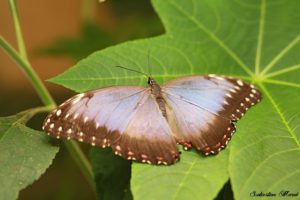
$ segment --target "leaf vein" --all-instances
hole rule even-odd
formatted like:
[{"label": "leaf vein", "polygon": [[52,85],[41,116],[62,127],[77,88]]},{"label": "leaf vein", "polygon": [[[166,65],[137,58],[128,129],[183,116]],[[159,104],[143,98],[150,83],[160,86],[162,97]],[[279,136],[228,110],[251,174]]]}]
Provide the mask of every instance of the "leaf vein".
[{"label": "leaf vein", "polygon": [[263,43],[263,38],[264,30],[265,20],[266,8],[266,4],[265,0],[263,0],[261,1],[260,12],[259,29],[258,34],[257,49],[256,53],[255,70],[255,74],[258,74],[260,70],[261,54],[262,47]]},{"label": "leaf vein", "polygon": [[281,178],[282,179],[277,180],[277,182],[275,182],[265,191],[272,191],[271,187],[272,188],[273,188],[278,185],[280,185],[278,184],[289,178],[293,176],[293,178],[295,174],[300,173],[300,169],[298,169],[294,171],[290,173],[289,173]]},{"label": "leaf vein", "polygon": [[182,188],[183,184],[186,180],[189,175],[190,175],[191,171],[194,167],[197,162],[198,159],[195,158],[188,169],[185,173],[185,174],[178,186],[176,190],[172,199],[177,199],[177,197],[179,193],[179,192]]},{"label": "leaf vein", "polygon": [[261,73],[261,75],[265,75],[281,58],[291,49],[300,41],[300,35],[297,35],[294,40],[293,40],[280,52],[274,57]]},{"label": "leaf vein", "polygon": [[300,88],[300,84],[295,83],[291,82],[277,80],[271,79],[264,79],[263,82],[273,84],[288,86],[298,88]]},{"label": "leaf vein", "polygon": [[263,138],[262,138],[259,140],[252,143],[248,144],[245,146],[241,148],[236,152],[234,156],[238,156],[242,151],[254,145],[259,144],[259,143],[264,141],[265,140],[271,139],[274,138],[283,138],[292,139],[292,137],[288,136],[267,136]]},{"label": "leaf vein", "polygon": [[272,73],[267,74],[266,77],[268,78],[280,75],[293,71],[300,69],[300,64],[299,64],[297,65],[296,65],[284,68],[284,69],[279,70]]}]

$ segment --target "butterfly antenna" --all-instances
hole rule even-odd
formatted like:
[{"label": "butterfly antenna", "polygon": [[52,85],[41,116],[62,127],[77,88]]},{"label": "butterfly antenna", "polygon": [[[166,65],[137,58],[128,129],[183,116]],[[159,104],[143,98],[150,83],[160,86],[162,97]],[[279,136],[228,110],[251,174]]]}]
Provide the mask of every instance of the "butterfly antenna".
[{"label": "butterfly antenna", "polygon": [[121,66],[114,66],[120,68],[121,68],[126,70],[135,72],[141,74],[145,75],[148,79],[149,76],[147,74],[140,71],[139,71],[132,69]]},{"label": "butterfly antenna", "polygon": [[150,76],[151,78],[152,76],[152,69],[150,65],[150,49],[148,49],[148,72]]}]

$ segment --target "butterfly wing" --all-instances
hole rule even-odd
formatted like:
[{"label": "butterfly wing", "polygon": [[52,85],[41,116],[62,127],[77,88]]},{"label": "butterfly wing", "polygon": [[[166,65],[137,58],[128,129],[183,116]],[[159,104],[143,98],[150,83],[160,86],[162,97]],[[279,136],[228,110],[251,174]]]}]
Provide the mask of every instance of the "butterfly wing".
[{"label": "butterfly wing", "polygon": [[61,105],[46,118],[42,129],[49,134],[57,138],[75,139],[84,142],[89,143],[94,146],[106,147],[111,146],[116,154],[129,159],[156,164],[173,164],[178,158],[178,152],[175,140],[172,136],[171,131],[166,121],[154,101],[149,90],[142,87],[134,86],[122,86],[118,87],[113,87],[96,90],[74,96]]},{"label": "butterfly wing", "polygon": [[192,146],[206,155],[216,153],[226,146],[232,135],[235,131],[235,122],[242,117],[248,108],[260,101],[261,95],[259,91],[252,85],[240,80],[229,77],[213,75],[205,76],[191,76],[172,80],[165,84],[162,88],[165,99],[170,108],[169,115],[169,121],[178,142],[184,145],[185,149],[189,149]]}]

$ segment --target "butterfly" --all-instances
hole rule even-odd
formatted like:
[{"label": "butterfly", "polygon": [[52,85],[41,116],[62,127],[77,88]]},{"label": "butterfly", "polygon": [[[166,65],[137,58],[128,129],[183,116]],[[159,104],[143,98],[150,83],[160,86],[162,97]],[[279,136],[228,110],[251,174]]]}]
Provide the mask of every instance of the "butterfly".
[{"label": "butterfly", "polygon": [[161,86],[151,77],[148,77],[148,87],[136,86],[115,86],[93,90],[76,95],[63,103],[47,116],[43,125],[43,129],[47,134],[58,138],[73,139],[103,148],[111,147],[115,154],[129,160],[135,160],[141,163],[171,165],[180,159],[180,153],[178,149],[178,144],[182,145],[184,150],[195,149],[205,155],[216,154],[221,150],[225,148],[236,128],[235,124],[249,108],[259,102],[262,96],[259,90],[253,85],[239,79],[220,75],[208,74],[210,75],[191,75],[171,80]]}]

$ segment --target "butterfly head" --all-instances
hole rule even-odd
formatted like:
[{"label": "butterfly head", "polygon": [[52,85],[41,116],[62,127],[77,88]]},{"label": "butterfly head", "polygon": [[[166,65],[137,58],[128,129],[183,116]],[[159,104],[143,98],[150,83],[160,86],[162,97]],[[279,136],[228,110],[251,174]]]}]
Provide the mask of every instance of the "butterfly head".
[{"label": "butterfly head", "polygon": [[148,77],[148,85],[151,86],[155,85],[156,83],[156,82],[152,77]]}]

